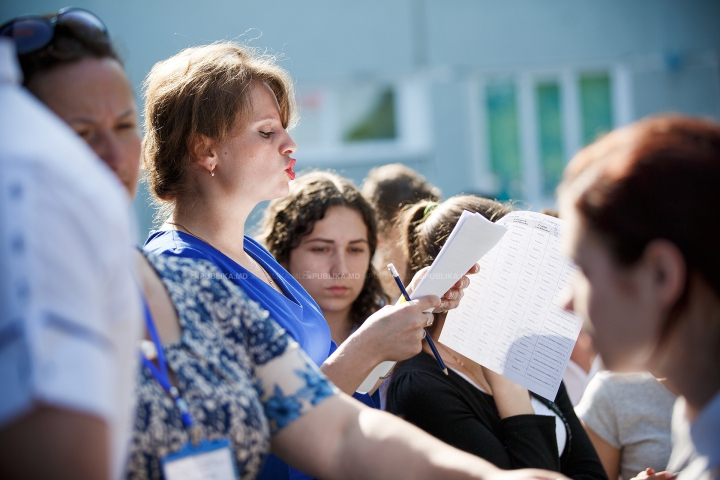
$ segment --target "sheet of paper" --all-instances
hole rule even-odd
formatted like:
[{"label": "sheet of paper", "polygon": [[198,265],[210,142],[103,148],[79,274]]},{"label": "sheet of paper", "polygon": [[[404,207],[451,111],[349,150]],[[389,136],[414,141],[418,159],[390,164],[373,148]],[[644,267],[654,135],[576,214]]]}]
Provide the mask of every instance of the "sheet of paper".
[{"label": "sheet of paper", "polygon": [[[473,212],[464,211],[455,227],[425,276],[411,295],[413,299],[428,295],[435,295],[441,297],[485,254],[503,237],[507,229],[491,222],[481,215]],[[371,372],[357,389],[358,393],[366,393],[375,386],[380,377],[385,376],[396,363],[392,361],[385,361],[380,364]]]},{"label": "sheet of paper", "polygon": [[428,272],[410,296],[414,299],[429,295],[436,295],[441,298],[478,260],[495,246],[505,234],[507,229],[488,220],[480,214],[464,211],[460,219],[432,264]]},{"label": "sheet of paper", "polygon": [[560,241],[564,221],[534,212],[512,212],[497,223],[508,227],[508,232],[496,246],[480,261],[481,271],[471,277],[471,281],[458,308],[449,312],[439,341],[476,362],[514,381],[547,399],[554,400],[582,323],[577,316],[564,310],[559,302],[576,271],[575,264],[560,251]]}]

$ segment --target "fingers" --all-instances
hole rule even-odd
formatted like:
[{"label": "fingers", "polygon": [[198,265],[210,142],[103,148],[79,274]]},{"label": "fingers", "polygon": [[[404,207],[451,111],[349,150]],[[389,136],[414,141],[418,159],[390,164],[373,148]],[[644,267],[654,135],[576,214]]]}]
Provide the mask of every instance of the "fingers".
[{"label": "fingers", "polygon": [[353,335],[361,335],[362,341],[371,351],[371,356],[381,361],[386,360],[401,361],[418,354],[422,348],[422,340],[425,336],[425,328],[433,323],[434,317],[429,313],[425,313],[425,310],[430,310],[439,304],[439,298],[435,296],[429,296],[392,306],[387,306],[370,316]]},{"label": "fingers", "polygon": [[453,285],[452,290],[459,290],[461,291],[466,288],[470,285],[470,279],[466,273],[458,282],[457,282]]},{"label": "fingers", "polygon": [[425,326],[425,327],[429,327],[433,325],[434,321],[435,318],[433,313],[429,312],[424,312],[424,314],[427,318],[427,320]]},{"label": "fingers", "polygon": [[430,267],[429,266],[423,268],[416,273],[413,277],[410,283],[406,285],[406,289],[410,295],[413,292],[422,279],[428,272]]},{"label": "fingers", "polygon": [[463,290],[454,287],[448,291],[442,298],[441,301],[448,300],[458,300],[462,298],[464,294]]},{"label": "fingers", "polygon": [[418,308],[422,311],[433,309],[439,306],[441,302],[437,296],[433,295],[427,295],[429,296],[422,297],[413,301],[417,303]]},{"label": "fingers", "polygon": [[443,313],[458,307],[460,301],[464,295],[464,291],[470,284],[470,280],[467,275],[470,274],[479,272],[479,265],[475,264],[468,272],[468,274],[464,275],[459,281],[454,284],[452,288],[445,293],[441,300],[441,304],[433,311],[436,313]]},{"label": "fingers", "polygon": [[[460,297],[454,298],[457,300],[462,297],[462,290],[468,287],[470,283],[468,276],[480,272],[480,265],[475,263],[468,271],[465,275],[463,275],[459,281],[455,283],[449,291],[461,292]],[[411,294],[417,286],[422,278],[426,275],[430,267],[424,267],[415,274],[410,283],[406,286],[406,290]],[[449,309],[455,308],[457,305],[452,306],[446,305],[442,311],[446,311]],[[449,300],[453,299],[445,299],[445,295],[442,299]]]},{"label": "fingers", "polygon": [[635,477],[631,480],[671,480],[676,476],[671,472],[665,471],[656,473],[653,468],[648,468],[641,472]]},{"label": "fingers", "polygon": [[[640,473],[636,478],[646,478],[650,480],[671,480],[675,478],[676,474],[670,471],[665,471],[657,472],[649,466],[645,471]],[[643,477],[643,474],[647,476]]]},{"label": "fingers", "polygon": [[463,290],[456,287],[451,288],[453,289],[448,290],[442,298],[441,302],[438,306],[434,311],[436,313],[441,313],[446,312],[452,309],[457,308],[464,294]]}]

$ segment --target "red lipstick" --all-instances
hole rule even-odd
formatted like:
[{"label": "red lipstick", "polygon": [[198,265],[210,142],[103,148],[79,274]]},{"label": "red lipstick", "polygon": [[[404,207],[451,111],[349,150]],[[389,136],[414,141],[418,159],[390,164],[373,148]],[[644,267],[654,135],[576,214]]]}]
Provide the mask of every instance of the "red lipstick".
[{"label": "red lipstick", "polygon": [[296,162],[296,158],[290,158],[290,164],[286,170],[285,170],[291,180],[294,180],[296,175],[294,171],[292,170]]}]

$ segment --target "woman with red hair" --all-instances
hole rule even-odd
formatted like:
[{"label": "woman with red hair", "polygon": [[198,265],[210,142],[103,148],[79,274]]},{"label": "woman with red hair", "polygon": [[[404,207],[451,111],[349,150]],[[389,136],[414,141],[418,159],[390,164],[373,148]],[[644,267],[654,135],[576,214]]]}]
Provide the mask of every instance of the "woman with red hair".
[{"label": "woman with red hair", "polygon": [[[613,132],[580,152],[567,167],[559,192],[560,215],[569,221],[567,249],[581,271],[567,307],[592,322],[594,342],[607,368],[616,371],[649,371],[667,382],[681,397],[676,406],[675,418],[688,434],[675,445],[668,471],[681,471],[680,478],[720,478],[720,340],[720,189],[720,123],[681,116],[662,116],[646,119]],[[642,474],[662,478],[667,476],[649,471]]]}]

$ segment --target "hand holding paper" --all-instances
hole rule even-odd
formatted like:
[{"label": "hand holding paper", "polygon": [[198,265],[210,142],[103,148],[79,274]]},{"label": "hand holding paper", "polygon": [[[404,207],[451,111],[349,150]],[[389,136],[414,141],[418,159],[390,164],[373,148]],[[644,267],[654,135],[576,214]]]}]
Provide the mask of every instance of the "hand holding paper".
[{"label": "hand holding paper", "polygon": [[441,297],[476,263],[500,241],[507,229],[488,220],[480,214],[464,211],[460,219],[427,273],[410,295],[413,300],[427,295],[436,295]]},{"label": "hand holding paper", "polygon": [[[469,286],[471,276],[479,272],[480,268],[479,263],[475,263],[468,271],[464,273],[462,277],[440,298],[441,302],[432,312],[435,313],[444,313],[449,311],[458,307],[464,294],[465,289]],[[429,266],[420,270],[413,278],[411,282],[407,287],[407,291],[411,293],[415,290],[431,267]]]},{"label": "hand holding paper", "polygon": [[[430,295],[441,297],[477,263],[483,255],[489,251],[503,236],[506,229],[491,222],[481,215],[465,211],[456,225],[448,239],[426,274],[410,295],[411,299],[415,299]],[[361,393],[366,393],[372,389],[380,378],[388,374],[395,362],[387,361],[378,365],[363,382],[357,391]]]},{"label": "hand holding paper", "polygon": [[576,270],[571,260],[564,255],[559,247],[563,224],[561,220],[534,212],[511,212],[497,223],[508,226],[508,234],[481,260],[481,272],[473,278],[461,306],[449,313],[439,340],[442,344],[536,393],[550,400],[555,398],[581,325],[579,317],[566,311],[559,305],[558,298]]}]

